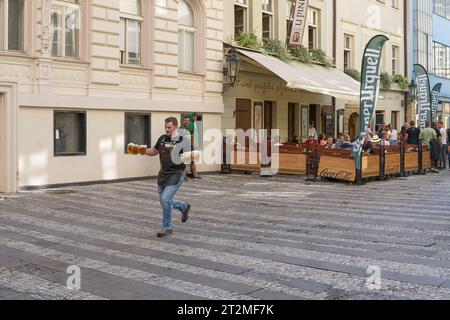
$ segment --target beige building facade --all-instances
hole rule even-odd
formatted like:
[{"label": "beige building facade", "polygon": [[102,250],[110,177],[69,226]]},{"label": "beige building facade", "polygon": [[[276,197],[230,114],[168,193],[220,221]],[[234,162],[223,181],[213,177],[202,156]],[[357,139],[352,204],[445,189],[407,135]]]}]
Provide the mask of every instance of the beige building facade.
[{"label": "beige building facade", "polygon": [[[21,188],[85,182],[124,179],[157,175],[160,161],[156,158],[140,157],[127,154],[126,145],[131,142],[153,146],[164,131],[164,118],[174,116],[181,120],[182,116],[195,112],[200,113],[203,129],[220,128],[223,109],[222,89],[223,79],[223,0],[0,0],[0,7],[0,182],[0,192],[14,192]],[[200,171],[218,171],[219,165],[200,165]]]},{"label": "beige building facade", "polygon": [[[288,141],[296,132],[306,140],[309,122],[314,121],[318,131],[324,132],[328,129],[328,133],[334,135],[333,129],[334,113],[333,100],[332,96],[296,89],[289,88],[286,82],[273,72],[243,54],[242,59],[240,78],[234,87],[224,93],[224,102],[225,110],[222,120],[222,126],[224,130],[233,128],[248,129],[253,128],[280,129],[280,141]],[[292,1],[284,0],[235,0],[227,2],[224,6],[225,25],[224,43],[233,45],[235,37],[241,32],[253,33],[260,39],[267,38],[280,40],[284,44],[287,40],[291,18]],[[332,33],[326,31],[332,29],[332,11],[329,7],[332,1],[310,0],[309,28],[305,30],[304,44],[310,48],[323,50],[331,57],[332,48]]]},{"label": "beige building facade", "polygon": [[[313,121],[319,133],[336,136],[339,132],[357,136],[359,129],[359,99],[349,99],[345,95],[325,94],[323,92],[289,88],[290,85],[275,72],[247,57],[244,52],[242,56],[242,65],[240,77],[235,87],[224,93],[225,110],[222,122],[224,128],[247,127],[258,128],[280,128],[281,140],[286,141],[296,132],[306,140],[308,124]],[[403,1],[351,0],[311,0],[303,42],[303,46],[310,50],[321,49],[334,63],[336,70],[354,69],[360,72],[363,52],[366,44],[375,34],[386,34],[390,40],[387,44],[383,54],[382,72],[392,75],[396,74],[405,75],[404,46],[404,12]],[[234,40],[240,32],[252,33],[260,39],[267,38],[276,39],[285,44],[289,35],[290,14],[293,1],[285,0],[233,0],[225,4],[224,9],[225,22],[224,27],[225,32],[224,43],[240,48]],[[405,92],[396,84],[392,84],[390,89],[381,91],[381,96],[373,122],[373,127],[382,122],[391,123],[399,129],[402,125],[405,117],[404,106]],[[328,80],[325,75],[323,82]],[[354,89],[354,84],[349,83]]]},{"label": "beige building facade", "polygon": [[[336,40],[336,67],[342,70],[351,69],[361,72],[361,62],[365,47],[369,40],[377,34],[382,34],[390,38],[383,49],[381,72],[390,76],[397,75],[406,76],[405,39],[405,1],[401,0],[336,0],[337,29]],[[383,123],[390,124],[400,130],[404,122],[406,109],[405,105],[406,101],[405,94],[407,90],[401,89],[398,84],[392,83],[389,91],[381,88],[380,97],[372,123],[372,129]],[[345,103],[345,109],[338,110],[338,130],[347,133],[351,131],[359,132],[359,105]]]}]

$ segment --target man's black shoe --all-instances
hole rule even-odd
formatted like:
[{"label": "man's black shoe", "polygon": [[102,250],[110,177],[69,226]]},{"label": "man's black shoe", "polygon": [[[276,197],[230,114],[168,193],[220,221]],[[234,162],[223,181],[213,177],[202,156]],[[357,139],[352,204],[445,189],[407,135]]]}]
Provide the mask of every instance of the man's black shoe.
[{"label": "man's black shoe", "polygon": [[173,234],[173,229],[169,230],[162,230],[162,231],[157,233],[157,237],[160,238]]},{"label": "man's black shoe", "polygon": [[189,217],[189,213],[191,208],[191,205],[188,204],[188,207],[185,212],[182,213],[182,223],[186,223]]}]

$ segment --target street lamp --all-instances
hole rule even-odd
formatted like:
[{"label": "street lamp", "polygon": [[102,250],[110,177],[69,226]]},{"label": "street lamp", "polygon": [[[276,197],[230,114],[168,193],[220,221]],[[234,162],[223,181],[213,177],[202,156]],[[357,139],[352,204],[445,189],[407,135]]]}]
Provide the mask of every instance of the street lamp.
[{"label": "street lamp", "polygon": [[413,79],[412,81],[408,87],[409,96],[410,96],[412,101],[414,101],[416,97],[417,90],[417,86],[414,81]]},{"label": "street lamp", "polygon": [[235,48],[232,47],[227,49],[225,54],[226,58],[226,63],[224,73],[228,78],[229,82],[224,84],[224,91],[226,91],[234,87],[237,80],[239,76],[240,68],[241,64],[241,60]]}]

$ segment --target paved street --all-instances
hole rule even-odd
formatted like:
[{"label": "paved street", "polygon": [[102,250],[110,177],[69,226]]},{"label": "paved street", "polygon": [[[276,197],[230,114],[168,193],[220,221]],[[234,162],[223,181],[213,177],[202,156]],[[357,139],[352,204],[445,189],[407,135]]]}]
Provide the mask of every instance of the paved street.
[{"label": "paved street", "polygon": [[[54,191],[32,191],[0,199],[0,299],[450,299],[450,174],[446,172],[373,183],[360,187],[337,183],[305,183],[303,178],[288,176],[269,178],[234,175],[210,175],[199,181],[187,181],[178,197],[189,200],[193,207],[189,222],[181,225],[179,213],[175,214],[175,235],[165,239],[157,239],[155,234],[161,224],[161,214],[154,180],[90,186],[64,188]],[[81,268],[81,291],[66,289],[67,269],[71,264]],[[368,266],[378,266],[381,271],[381,289],[370,291],[366,285]]]}]

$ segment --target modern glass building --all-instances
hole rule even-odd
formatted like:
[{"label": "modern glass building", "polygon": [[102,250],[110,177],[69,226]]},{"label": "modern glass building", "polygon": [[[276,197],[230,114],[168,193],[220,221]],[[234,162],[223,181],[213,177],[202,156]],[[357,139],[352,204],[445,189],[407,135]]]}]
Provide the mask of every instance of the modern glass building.
[{"label": "modern glass building", "polygon": [[412,79],[413,75],[413,64],[418,63],[423,65],[429,71],[431,87],[438,83],[443,83],[440,102],[443,111],[442,118],[446,123],[448,129],[450,127],[450,0],[410,0],[410,33],[411,37],[409,38],[410,54],[409,60],[410,62],[409,74]]}]

